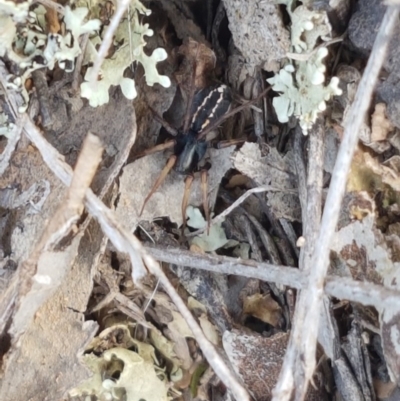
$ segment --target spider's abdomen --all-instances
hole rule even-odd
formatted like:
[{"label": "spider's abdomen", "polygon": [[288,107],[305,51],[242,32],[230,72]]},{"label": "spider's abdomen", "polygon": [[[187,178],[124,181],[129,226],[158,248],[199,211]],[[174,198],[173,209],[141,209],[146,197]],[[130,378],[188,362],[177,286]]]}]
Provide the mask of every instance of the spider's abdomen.
[{"label": "spider's abdomen", "polygon": [[230,89],[226,85],[222,84],[221,85],[205,88],[198,92],[195,96],[192,107],[192,116],[191,129],[195,132],[199,133],[215,122],[229,110],[232,100]]}]

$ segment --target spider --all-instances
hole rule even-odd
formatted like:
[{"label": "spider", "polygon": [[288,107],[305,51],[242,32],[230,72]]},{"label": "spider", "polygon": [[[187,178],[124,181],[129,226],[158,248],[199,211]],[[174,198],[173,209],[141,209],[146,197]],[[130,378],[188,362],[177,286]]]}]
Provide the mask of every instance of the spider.
[{"label": "spider", "polygon": [[[152,110],[155,117],[175,139],[154,147],[137,156],[140,157],[174,147],[173,154],[169,158],[164,168],[145,199],[139,215],[141,215],[148,201],[162,184],[169,173],[173,168],[178,174],[185,175],[185,188],[182,203],[182,215],[184,227],[186,220],[186,212],[192,183],[194,178],[193,174],[200,171],[201,181],[202,200],[206,220],[209,224],[210,218],[207,195],[208,179],[207,168],[201,167],[208,145],[207,135],[221,124],[226,119],[259,100],[268,90],[263,91],[258,97],[230,111],[232,100],[231,91],[227,85],[221,84],[215,84],[190,94],[183,128],[179,130],[173,128]],[[244,139],[227,141],[221,143],[219,147],[243,143]]]}]

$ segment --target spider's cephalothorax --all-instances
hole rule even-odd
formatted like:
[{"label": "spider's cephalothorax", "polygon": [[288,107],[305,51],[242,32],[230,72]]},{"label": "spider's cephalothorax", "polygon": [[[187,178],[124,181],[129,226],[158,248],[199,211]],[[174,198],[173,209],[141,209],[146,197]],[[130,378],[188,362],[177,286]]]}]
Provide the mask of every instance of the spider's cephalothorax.
[{"label": "spider's cephalothorax", "polygon": [[222,117],[229,110],[232,100],[229,88],[225,85],[220,85],[204,89],[198,92],[195,96],[192,107],[192,118],[190,127],[188,131],[178,133],[174,153],[177,157],[176,163],[174,167],[175,171],[180,174],[189,174],[195,172],[198,168],[198,163],[204,158],[207,148],[207,141],[205,135],[201,135],[206,129],[210,127]]}]

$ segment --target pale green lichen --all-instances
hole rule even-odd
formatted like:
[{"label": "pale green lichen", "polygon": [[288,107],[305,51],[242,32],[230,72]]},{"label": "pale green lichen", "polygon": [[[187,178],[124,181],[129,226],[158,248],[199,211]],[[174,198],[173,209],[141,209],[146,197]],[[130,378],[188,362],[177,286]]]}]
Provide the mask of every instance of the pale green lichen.
[{"label": "pale green lichen", "polygon": [[[146,45],[145,36],[152,36],[153,33],[148,24],[142,24],[139,19],[139,13],[149,15],[150,11],[143,6],[140,2],[136,0],[133,4],[135,8],[129,24],[128,18],[125,18],[119,26],[115,35],[115,42],[117,49],[111,58],[107,58],[102,64],[100,72],[100,76],[95,88],[92,88],[88,82],[91,76],[92,68],[89,68],[85,76],[85,81],[81,85],[81,96],[89,99],[89,103],[93,108],[109,102],[109,88],[112,86],[120,86],[125,97],[129,99],[133,99],[137,96],[134,79],[122,76],[127,67],[131,65],[133,61],[140,62],[145,70],[145,75],[146,83],[150,86],[158,83],[164,87],[170,87],[170,78],[159,74],[156,67],[157,63],[166,59],[167,55],[164,49],[160,48],[155,49],[150,57],[144,53],[144,46]],[[85,60],[93,63],[97,56],[97,52],[95,48],[95,44],[91,43],[89,49],[89,58]],[[92,39],[98,42],[98,39]]]},{"label": "pale green lichen", "polygon": [[12,135],[13,130],[15,126],[16,125],[10,122],[9,121],[8,116],[0,110],[0,136],[4,136],[8,138]]},{"label": "pale green lichen", "polygon": [[56,63],[68,72],[73,71],[75,59],[81,52],[79,45],[79,39],[82,34],[94,32],[100,28],[100,20],[83,21],[88,13],[88,8],[79,8],[72,10],[69,6],[65,7],[63,20],[65,24],[65,35],[53,34],[44,35],[45,28],[44,9],[41,5],[33,11],[25,13],[24,25],[18,30],[14,20],[22,18],[21,13],[14,10],[2,11],[1,5],[4,0],[0,0],[0,33],[5,34],[0,41],[0,56],[7,54],[10,60],[18,64],[22,71],[21,75],[8,77],[8,87],[20,92],[24,100],[24,105],[20,106],[19,111],[24,112],[28,106],[29,96],[25,87],[25,82],[34,70],[47,67],[52,70]]},{"label": "pale green lichen", "polygon": [[[101,40],[98,34],[101,24],[100,19],[87,19],[90,6],[90,15],[100,16],[104,0],[84,4],[83,0],[73,4],[76,8],[72,9],[68,6],[64,7],[63,21],[66,26],[63,35],[50,33],[46,34],[45,8],[39,5],[33,10],[29,11],[30,2],[24,2],[17,6],[12,1],[0,0],[0,57],[6,56],[20,67],[21,74],[17,76],[9,75],[8,80],[8,87],[21,93],[25,103],[18,110],[23,113],[26,109],[29,101],[29,95],[25,87],[25,83],[34,70],[42,68],[53,69],[56,64],[67,72],[72,72],[75,67],[75,60],[80,53],[79,38],[86,33],[91,34],[85,58],[86,63],[94,62],[97,55],[96,46]],[[152,12],[144,7],[140,0],[132,0],[130,24],[128,26],[128,17],[124,19],[117,30],[114,43],[116,50],[112,58],[106,59],[102,66],[97,86],[93,91],[85,81],[81,87],[82,91],[81,96],[89,99],[89,104],[96,107],[109,101],[108,91],[111,85],[119,85],[124,95],[130,100],[137,96],[134,80],[123,76],[125,69],[134,62],[139,62],[143,65],[145,72],[145,78],[148,85],[160,84],[166,88],[171,84],[168,77],[159,74],[156,67],[157,63],[167,58],[166,51],[160,48],[155,49],[151,56],[147,56],[143,49],[146,44],[145,36],[152,36],[153,32],[148,25],[140,22],[138,14],[148,15]],[[90,76],[91,68],[89,67],[85,76],[85,80]],[[16,22],[22,23],[17,30]]]},{"label": "pale green lichen", "polygon": [[[130,350],[122,348],[113,348],[106,351],[99,357],[92,354],[88,354],[83,357],[83,361],[92,373],[92,377],[79,385],[78,387],[70,391],[70,396],[89,396],[93,395],[101,399],[135,401],[145,400],[148,401],[168,401],[168,383],[165,375],[160,368],[155,365],[153,360]],[[111,378],[118,371],[118,379]]]},{"label": "pale green lichen", "polygon": [[[209,229],[209,233],[206,232],[194,237],[190,240],[190,245],[195,245],[197,246],[206,252],[211,252],[224,247],[231,247],[235,246],[239,243],[233,240],[229,240],[226,236],[226,234],[221,224],[221,223],[212,225]],[[206,227],[207,223],[199,209],[188,205],[186,212],[188,218],[187,225],[190,227],[197,229],[202,229]]]},{"label": "pale green lichen", "polygon": [[274,90],[282,95],[273,99],[273,105],[277,114],[278,120],[283,123],[288,122],[290,116],[294,115],[299,118],[300,125],[305,135],[316,120],[320,112],[326,110],[326,102],[330,100],[334,95],[340,95],[339,80],[337,77],[333,77],[327,86],[324,85],[326,68],[322,61],[326,56],[328,52],[326,48],[322,47],[306,62],[302,62],[296,63],[296,69],[291,63],[280,70],[278,74],[268,80]]},{"label": "pale green lichen", "polygon": [[18,2],[11,0],[0,0],[0,16],[12,16],[13,20],[18,23],[23,23],[27,17],[29,8],[32,2],[31,0],[27,1]]},{"label": "pale green lichen", "polygon": [[266,80],[272,85],[272,89],[281,95],[273,99],[273,105],[279,121],[283,123],[287,122],[291,116],[297,117],[304,134],[312,127],[319,114],[326,109],[326,103],[334,96],[343,93],[339,87],[339,79],[334,76],[326,86],[325,79],[326,68],[323,61],[328,54],[327,48],[322,46],[316,51],[314,50],[319,40],[329,39],[331,28],[325,11],[313,11],[302,5],[294,8],[295,2],[291,0],[284,0],[280,2],[287,5],[288,12],[292,21],[291,30],[291,43],[294,52],[305,57],[298,57],[283,67],[274,77]]},{"label": "pale green lichen", "polygon": [[62,36],[58,34],[50,34],[48,38],[47,45],[43,54],[47,62],[47,67],[53,69],[56,62],[58,62],[59,66],[69,72],[74,71],[74,62],[76,58],[81,52],[79,44],[79,37],[87,33],[92,33],[100,28],[100,20],[90,20],[85,23],[85,19],[88,13],[88,9],[83,7],[77,8],[73,11],[68,5],[65,9],[64,22],[67,28],[65,36]]},{"label": "pale green lichen", "polygon": [[328,38],[331,33],[331,26],[327,15],[325,11],[317,11],[306,9],[308,8],[303,5],[296,7],[293,12],[289,12],[292,21],[291,30],[291,43],[296,53],[308,52],[314,49],[319,38]]}]

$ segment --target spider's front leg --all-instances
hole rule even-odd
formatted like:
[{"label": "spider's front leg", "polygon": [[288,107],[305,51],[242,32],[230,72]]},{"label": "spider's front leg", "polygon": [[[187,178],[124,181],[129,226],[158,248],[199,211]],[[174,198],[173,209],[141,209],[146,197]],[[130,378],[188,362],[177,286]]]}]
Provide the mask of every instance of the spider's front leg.
[{"label": "spider's front leg", "polygon": [[157,190],[164,181],[165,179],[176,163],[177,159],[177,155],[172,155],[168,160],[166,165],[162,171],[160,175],[153,186],[151,190],[145,199],[143,205],[139,214],[139,216],[141,216],[145,207],[147,203],[151,197]]},{"label": "spider's front leg", "polygon": [[201,181],[202,199],[205,216],[207,223],[207,235],[209,235],[210,221],[209,205],[208,200],[208,170],[204,169],[201,172]]},{"label": "spider's front leg", "polygon": [[[204,211],[207,222],[207,234],[209,233],[210,217],[208,201],[208,169],[202,169],[200,173],[201,175],[201,185],[202,199]],[[185,187],[184,194],[182,202],[182,215],[183,221],[182,234],[186,227],[186,218],[187,220],[186,212],[188,205],[191,189],[192,184],[195,177],[191,174],[185,178]]]},{"label": "spider's front leg", "polygon": [[159,152],[169,149],[173,148],[176,144],[176,141],[174,140],[169,140],[164,143],[157,145],[156,145],[151,148],[147,149],[144,151],[136,155],[135,154],[135,159],[138,159],[145,156],[153,154]]},{"label": "spider's front leg", "polygon": [[186,218],[187,218],[186,214],[186,210],[187,208],[190,195],[192,183],[193,183],[194,177],[191,173],[190,176],[189,174],[185,179],[185,188],[182,203],[182,207],[181,207],[183,223],[182,230],[182,236],[184,232],[186,227]]}]

